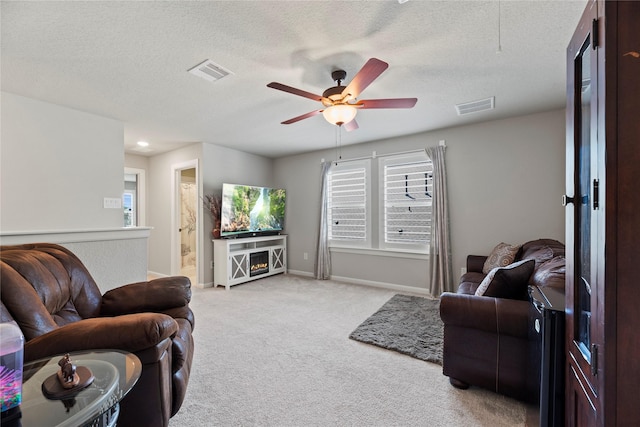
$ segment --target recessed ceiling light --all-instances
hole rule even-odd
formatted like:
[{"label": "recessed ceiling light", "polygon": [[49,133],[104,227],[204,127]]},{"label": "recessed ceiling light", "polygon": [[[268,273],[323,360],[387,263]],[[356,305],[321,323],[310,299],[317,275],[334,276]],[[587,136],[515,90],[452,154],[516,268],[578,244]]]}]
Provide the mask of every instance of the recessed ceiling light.
[{"label": "recessed ceiling light", "polygon": [[145,141],[139,141],[138,140],[137,145],[141,147],[145,147],[149,146],[149,143]]}]

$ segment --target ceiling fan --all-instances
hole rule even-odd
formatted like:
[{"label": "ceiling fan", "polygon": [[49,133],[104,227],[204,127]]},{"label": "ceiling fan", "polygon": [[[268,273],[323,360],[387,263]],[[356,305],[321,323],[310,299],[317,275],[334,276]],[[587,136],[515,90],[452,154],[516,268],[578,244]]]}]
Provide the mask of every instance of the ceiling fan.
[{"label": "ceiling fan", "polygon": [[338,85],[329,88],[323,92],[322,96],[275,82],[269,83],[268,87],[321,102],[325,108],[313,111],[282,122],[282,124],[291,124],[316,115],[322,113],[327,121],[338,126],[344,126],[348,132],[359,128],[355,118],[358,109],[405,108],[411,108],[417,103],[417,98],[374,99],[370,100],[357,100],[360,93],[385,71],[388,67],[387,63],[376,58],[370,58],[346,87],[341,84],[346,79],[346,72],[342,70],[336,70],[331,73],[332,78]]}]

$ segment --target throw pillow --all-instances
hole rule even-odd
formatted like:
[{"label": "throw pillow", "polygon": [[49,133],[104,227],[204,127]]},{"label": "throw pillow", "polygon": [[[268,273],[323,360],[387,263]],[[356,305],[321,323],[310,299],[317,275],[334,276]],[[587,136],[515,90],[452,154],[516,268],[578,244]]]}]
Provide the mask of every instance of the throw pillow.
[{"label": "throw pillow", "polygon": [[529,253],[522,253],[522,260],[528,259],[532,259],[535,261],[535,265],[534,272],[545,262],[551,260],[554,256],[553,250],[548,246],[543,246]]},{"label": "throw pillow", "polygon": [[489,272],[482,281],[476,290],[475,293],[476,296],[483,296],[485,293],[487,289],[493,280],[495,274],[499,268],[500,267],[496,267]]},{"label": "throw pillow", "polygon": [[508,266],[494,268],[485,278],[477,289],[475,295],[480,296],[486,296],[499,298],[516,299],[526,299],[527,295],[528,281],[534,270],[535,262],[533,259],[519,261]]},{"label": "throw pillow", "polygon": [[516,255],[521,245],[512,245],[502,242],[495,247],[485,262],[483,268],[483,273],[487,274],[494,268],[507,266],[513,263]]},{"label": "throw pillow", "polygon": [[535,270],[530,279],[530,284],[540,287],[551,286],[560,288],[564,288],[566,268],[566,261],[564,256],[557,256],[545,262],[536,269]]}]

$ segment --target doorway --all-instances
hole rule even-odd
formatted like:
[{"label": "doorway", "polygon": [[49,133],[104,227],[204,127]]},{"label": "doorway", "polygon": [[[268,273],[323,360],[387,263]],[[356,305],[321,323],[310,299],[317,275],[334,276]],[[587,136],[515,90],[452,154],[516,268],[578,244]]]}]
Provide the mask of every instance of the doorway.
[{"label": "doorway", "polygon": [[172,243],[172,274],[185,276],[189,278],[194,286],[198,283],[199,267],[200,239],[199,232],[200,228],[199,202],[200,187],[196,160],[173,166],[174,174],[174,198]]},{"label": "doorway", "polygon": [[122,204],[124,209],[124,227],[139,227],[145,225],[145,171],[141,169],[124,167],[124,187]]},{"label": "doorway", "polygon": [[195,178],[195,168],[185,169],[180,171],[180,230],[180,274],[189,277],[195,283],[197,252],[197,246],[196,242],[197,230],[196,214],[197,210],[197,187]]}]

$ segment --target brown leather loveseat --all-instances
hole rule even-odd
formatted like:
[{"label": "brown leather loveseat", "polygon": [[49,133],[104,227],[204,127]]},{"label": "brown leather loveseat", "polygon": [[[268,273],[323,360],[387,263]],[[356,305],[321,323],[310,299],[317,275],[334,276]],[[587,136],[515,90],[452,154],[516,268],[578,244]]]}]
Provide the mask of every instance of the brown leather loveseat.
[{"label": "brown leather loveseat", "polygon": [[16,321],[25,336],[24,359],[28,361],[69,352],[97,349],[118,349],[135,353],[142,362],[142,374],[135,386],[122,400],[118,426],[167,426],[170,418],[179,410],[184,398],[188,382],[194,347],[192,335],[194,316],[189,306],[191,296],[190,281],[185,277],[170,277],[126,285],[101,294],[94,280],[79,259],[66,248],[53,244],[42,243],[13,246],[0,246],[0,322]]},{"label": "brown leather loveseat", "polygon": [[444,324],[443,373],[450,378],[451,384],[459,388],[466,388],[471,384],[525,401],[534,402],[539,398],[540,360],[539,346],[532,341],[536,339],[533,330],[531,313],[532,307],[528,297],[528,286],[546,287],[551,286],[564,291],[565,263],[565,249],[563,243],[550,239],[538,239],[513,249],[515,254],[512,264],[495,269],[493,281],[490,277],[485,283],[495,281],[483,296],[475,294],[487,275],[487,256],[468,255],[467,260],[467,271],[461,278],[457,293],[445,293],[441,295],[440,314]]}]

